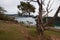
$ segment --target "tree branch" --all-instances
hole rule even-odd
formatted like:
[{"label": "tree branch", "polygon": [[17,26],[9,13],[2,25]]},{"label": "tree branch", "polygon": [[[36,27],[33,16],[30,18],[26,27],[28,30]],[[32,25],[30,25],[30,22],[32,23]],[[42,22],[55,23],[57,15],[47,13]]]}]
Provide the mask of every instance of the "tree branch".
[{"label": "tree branch", "polygon": [[37,2],[40,6],[42,4],[38,1],[40,0],[37,0]]},{"label": "tree branch", "polygon": [[54,1],[54,0],[53,1],[48,9],[48,11],[51,7]]}]

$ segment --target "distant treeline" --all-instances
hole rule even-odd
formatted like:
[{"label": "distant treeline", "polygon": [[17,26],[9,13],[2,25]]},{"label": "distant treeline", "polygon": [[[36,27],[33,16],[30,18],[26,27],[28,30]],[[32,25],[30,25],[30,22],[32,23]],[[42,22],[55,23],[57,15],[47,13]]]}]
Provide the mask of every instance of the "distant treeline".
[{"label": "distant treeline", "polygon": [[14,19],[14,17],[11,17],[7,15],[3,14],[0,13],[0,20],[11,21],[15,20]]},{"label": "distant treeline", "polygon": [[23,15],[19,14],[21,15],[15,14],[7,14],[8,16],[17,17],[33,17],[34,19],[34,15],[29,15],[31,16],[27,15]]},{"label": "distant treeline", "polygon": [[14,21],[14,17],[9,16],[5,14],[7,11],[8,10],[6,10],[2,7],[0,5],[0,20],[9,21]]}]

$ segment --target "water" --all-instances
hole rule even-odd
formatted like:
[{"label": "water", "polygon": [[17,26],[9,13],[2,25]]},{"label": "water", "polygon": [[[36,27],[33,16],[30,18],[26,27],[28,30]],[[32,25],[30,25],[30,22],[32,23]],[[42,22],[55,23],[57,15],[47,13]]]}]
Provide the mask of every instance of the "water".
[{"label": "water", "polygon": [[60,26],[55,26],[56,29],[60,29]]},{"label": "water", "polygon": [[[17,20],[19,22],[24,22],[26,24],[35,25],[36,23],[34,18],[30,17],[16,17],[15,20]],[[60,29],[60,26],[55,26],[56,29]]]},{"label": "water", "polygon": [[16,17],[15,20],[17,20],[19,22],[24,22],[26,24],[35,25],[36,23],[34,18],[30,17]]}]

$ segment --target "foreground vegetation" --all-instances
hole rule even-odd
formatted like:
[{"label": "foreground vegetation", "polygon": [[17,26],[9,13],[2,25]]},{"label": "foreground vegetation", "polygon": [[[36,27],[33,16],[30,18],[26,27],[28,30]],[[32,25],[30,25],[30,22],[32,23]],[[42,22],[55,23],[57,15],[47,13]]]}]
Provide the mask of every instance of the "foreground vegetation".
[{"label": "foreground vegetation", "polygon": [[24,27],[18,24],[16,24],[12,22],[0,22],[0,40],[24,40],[25,38],[24,37],[24,33],[23,33],[25,30],[25,28],[22,28]]},{"label": "foreground vegetation", "polygon": [[[27,27],[17,23],[6,21],[0,21],[0,40],[37,40],[37,38],[38,40],[36,31],[35,27],[28,27],[27,29]],[[50,36],[54,38],[56,37],[60,38],[60,32],[50,31],[47,30],[43,33],[47,35],[45,36]]]}]

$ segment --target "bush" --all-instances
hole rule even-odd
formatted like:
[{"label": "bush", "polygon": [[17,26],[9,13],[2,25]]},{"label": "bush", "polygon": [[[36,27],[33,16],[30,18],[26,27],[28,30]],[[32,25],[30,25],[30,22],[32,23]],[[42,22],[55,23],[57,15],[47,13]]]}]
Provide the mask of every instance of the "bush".
[{"label": "bush", "polygon": [[15,18],[14,17],[10,17],[4,14],[0,13],[0,20],[9,21],[14,21]]}]

